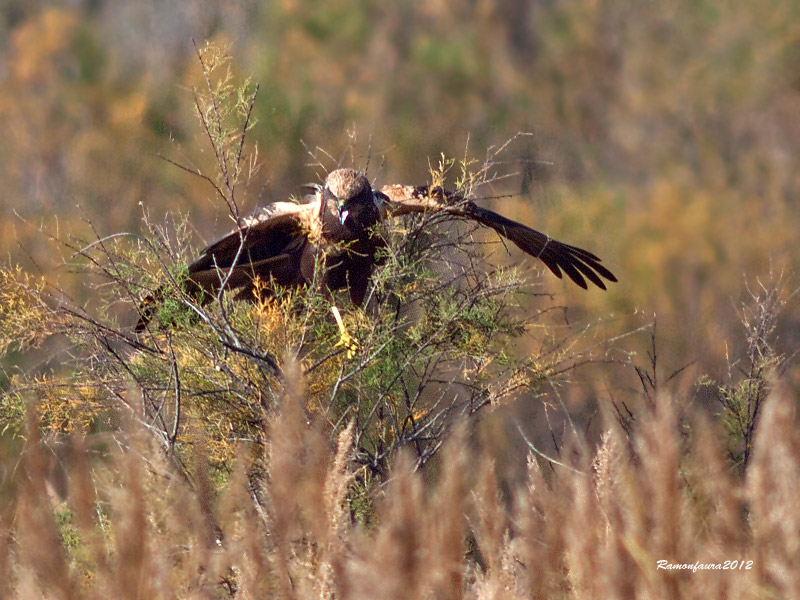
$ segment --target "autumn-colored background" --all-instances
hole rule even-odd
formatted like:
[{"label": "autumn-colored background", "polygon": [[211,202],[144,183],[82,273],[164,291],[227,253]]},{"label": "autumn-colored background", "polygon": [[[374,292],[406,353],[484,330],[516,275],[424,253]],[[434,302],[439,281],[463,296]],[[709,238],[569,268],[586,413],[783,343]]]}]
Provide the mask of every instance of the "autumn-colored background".
[{"label": "autumn-colored background", "polygon": [[[800,335],[798,228],[800,221],[800,1],[463,0],[391,3],[366,0],[184,1],[128,0],[6,0],[0,4],[0,572],[0,596],[23,598],[296,598],[734,598],[799,597],[798,550]],[[231,227],[227,206],[193,169],[214,177],[218,165],[196,110],[213,92],[197,59],[207,45],[229,49],[233,82],[260,83],[247,150],[257,147],[260,167],[237,196],[243,212],[293,193],[339,163],[367,170],[376,183],[426,183],[441,156],[477,158],[515,138],[497,158],[499,180],[478,190],[478,202],[567,242],[596,252],[620,280],[606,291],[578,289],[488,234],[490,260],[522,266],[536,294],[483,293],[499,273],[480,264],[477,286],[439,285],[427,263],[380,268],[402,290],[361,310],[342,304],[343,319],[359,339],[346,353],[318,290],[281,303],[196,306],[188,297],[141,338],[132,335],[136,304],[153,290],[180,297],[174,267]],[[192,245],[148,245],[171,212],[190,222]],[[416,285],[425,293],[405,304],[436,309],[407,324],[392,303]],[[681,564],[736,562],[735,570],[659,571],[659,561]],[[93,241],[124,232],[107,247],[75,252]],[[423,221],[391,223],[394,240]],[[414,251],[434,260],[445,255],[412,245]]]},{"label": "autumn-colored background", "polygon": [[[507,173],[522,173],[486,193],[516,192],[515,197],[485,202],[507,215],[597,253],[621,280],[607,292],[583,291],[545,274],[544,286],[562,297],[576,322],[606,321],[605,333],[617,336],[657,320],[659,364],[665,375],[691,362],[686,379],[690,384],[705,372],[720,381],[741,353],[745,338],[738,314],[747,289],[782,275],[786,293],[797,287],[800,176],[795,158],[800,152],[800,2],[626,2],[465,1],[392,4],[366,1],[184,2],[53,2],[8,0],[0,11],[0,206],[0,253],[34,272],[41,270],[80,300],[89,293],[42,232],[86,238],[142,229],[142,206],[158,221],[167,211],[189,211],[197,248],[230,228],[224,208],[208,185],[158,157],[209,170],[214,167],[194,109],[191,88],[204,85],[192,41],[229,44],[236,77],[261,83],[250,142],[258,145],[262,167],[241,199],[244,211],[289,194],[318,176],[308,152],[320,146],[338,158],[357,136],[349,162],[368,170],[380,182],[424,182],[440,154],[478,156],[521,131],[533,133],[510,146]],[[800,334],[800,306],[791,300],[781,313],[777,350],[791,353]],[[592,375],[592,389],[602,389],[633,370],[611,369]],[[641,353],[651,343],[644,332],[627,339],[621,347]]]}]

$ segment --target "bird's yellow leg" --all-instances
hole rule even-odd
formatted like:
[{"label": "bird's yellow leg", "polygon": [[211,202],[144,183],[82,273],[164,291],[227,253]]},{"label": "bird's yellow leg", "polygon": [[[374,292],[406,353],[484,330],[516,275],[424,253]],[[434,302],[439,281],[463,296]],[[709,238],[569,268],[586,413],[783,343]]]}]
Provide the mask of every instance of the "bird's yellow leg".
[{"label": "bird's yellow leg", "polygon": [[338,308],[334,305],[332,305],[331,310],[339,328],[340,332],[340,339],[334,347],[344,346],[347,350],[347,358],[350,359],[354,356],[358,348],[358,343],[350,336],[345,327]]}]

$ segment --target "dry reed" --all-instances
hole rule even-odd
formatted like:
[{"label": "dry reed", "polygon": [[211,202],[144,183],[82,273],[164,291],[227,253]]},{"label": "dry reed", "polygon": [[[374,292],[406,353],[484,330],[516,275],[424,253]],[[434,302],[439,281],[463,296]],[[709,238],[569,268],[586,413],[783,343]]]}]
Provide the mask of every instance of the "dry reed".
[{"label": "dry reed", "polygon": [[[460,430],[447,443],[435,477],[423,478],[408,455],[397,456],[388,482],[377,491],[374,520],[367,526],[352,520],[347,501],[355,470],[350,427],[332,445],[304,408],[301,380],[289,363],[287,392],[268,428],[269,447],[262,487],[253,487],[245,453],[224,488],[216,495],[206,479],[201,451],[190,482],[181,477],[147,435],[128,422],[114,438],[70,440],[68,452],[51,452],[54,441],[41,439],[33,425],[20,458],[4,462],[0,541],[0,582],[4,598],[482,598],[749,598],[800,597],[800,514],[795,506],[800,493],[800,437],[796,425],[794,401],[779,388],[767,399],[745,478],[740,478],[725,459],[712,422],[666,397],[658,398],[654,413],[637,421],[629,437],[612,423],[595,450],[572,448],[566,465],[554,465],[529,456],[527,479],[503,494],[491,449],[471,450]],[[69,482],[62,494],[52,491],[52,461],[60,460]],[[661,569],[658,563],[724,565],[735,568]]]}]

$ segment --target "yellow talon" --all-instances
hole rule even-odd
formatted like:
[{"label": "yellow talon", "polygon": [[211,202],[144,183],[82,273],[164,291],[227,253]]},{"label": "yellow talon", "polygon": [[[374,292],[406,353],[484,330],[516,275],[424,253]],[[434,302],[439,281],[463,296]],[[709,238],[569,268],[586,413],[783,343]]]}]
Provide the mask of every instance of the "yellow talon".
[{"label": "yellow talon", "polygon": [[347,348],[347,358],[352,359],[358,349],[358,342],[352,338],[345,328],[344,324],[337,306],[332,306],[331,311],[337,323],[340,333],[340,340],[335,345],[335,347],[343,346]]}]

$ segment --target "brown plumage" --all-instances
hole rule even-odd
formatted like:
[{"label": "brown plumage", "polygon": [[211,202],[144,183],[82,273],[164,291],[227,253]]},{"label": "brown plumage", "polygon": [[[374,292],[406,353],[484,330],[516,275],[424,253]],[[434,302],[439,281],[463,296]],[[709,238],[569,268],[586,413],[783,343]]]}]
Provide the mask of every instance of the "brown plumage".
[{"label": "brown plumage", "polygon": [[314,194],[303,203],[279,202],[264,208],[242,222],[242,227],[207,247],[198,259],[189,265],[189,278],[205,291],[215,292],[223,285],[230,289],[241,289],[239,296],[251,295],[255,276],[285,287],[313,281],[317,257],[323,251],[326,269],[321,282],[329,290],[349,288],[351,299],[356,304],[363,302],[376,251],[382,242],[370,230],[381,218],[373,197],[373,192],[366,177],[350,169],[339,169],[329,174],[324,186],[317,187]]},{"label": "brown plumage", "polygon": [[442,211],[457,217],[474,220],[493,229],[502,236],[511,241],[526,253],[540,259],[557,277],[562,278],[562,269],[573,282],[587,290],[586,278],[604,291],[606,287],[601,277],[616,283],[616,277],[600,263],[601,259],[589,251],[557,241],[544,234],[492,211],[481,207],[457,194],[444,190],[438,186],[421,186],[389,185],[383,187],[381,191],[388,200],[387,211],[397,216],[413,212]]},{"label": "brown plumage", "polygon": [[[242,220],[239,228],[206,248],[198,259],[189,265],[189,277],[195,294],[201,290],[213,294],[223,287],[238,291],[237,298],[251,298],[256,278],[282,286],[294,286],[311,283],[314,279],[317,259],[322,257],[325,269],[321,281],[325,290],[348,289],[352,302],[357,305],[363,302],[376,260],[376,252],[385,242],[373,229],[375,224],[391,215],[398,216],[414,212],[441,211],[460,218],[471,219],[491,228],[529,254],[540,259],[560,279],[563,272],[580,287],[587,288],[587,279],[602,289],[607,289],[602,279],[615,282],[616,278],[593,253],[557,241],[520,223],[513,221],[440,187],[393,185],[384,186],[380,192],[374,191],[365,176],[351,169],[336,169],[328,175],[324,185],[315,187],[314,193],[301,203],[277,202]],[[140,309],[141,318],[135,329],[142,330],[151,316],[153,301],[151,296]]]}]

